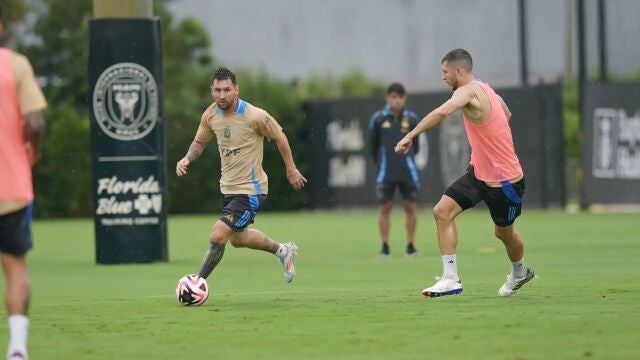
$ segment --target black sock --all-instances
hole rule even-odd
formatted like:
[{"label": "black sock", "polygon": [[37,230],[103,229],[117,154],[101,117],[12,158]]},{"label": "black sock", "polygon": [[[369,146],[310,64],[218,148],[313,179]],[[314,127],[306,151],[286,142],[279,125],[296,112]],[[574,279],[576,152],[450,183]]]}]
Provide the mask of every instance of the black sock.
[{"label": "black sock", "polygon": [[225,244],[211,243],[209,250],[206,253],[204,257],[200,266],[199,275],[200,276],[206,279],[221,260],[223,256],[225,248]]},{"label": "black sock", "polygon": [[381,253],[387,255],[391,252],[390,251],[388,243],[383,243],[382,249]]},{"label": "black sock", "polygon": [[408,243],[407,248],[407,253],[410,254],[415,253],[416,251],[416,250],[413,243],[411,242],[412,243]]}]

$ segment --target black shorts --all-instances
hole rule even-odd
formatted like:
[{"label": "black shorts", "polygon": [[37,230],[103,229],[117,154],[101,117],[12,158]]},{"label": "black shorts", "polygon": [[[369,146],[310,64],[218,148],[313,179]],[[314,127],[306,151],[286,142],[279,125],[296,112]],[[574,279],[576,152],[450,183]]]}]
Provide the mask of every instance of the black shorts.
[{"label": "black shorts", "polygon": [[416,201],[417,197],[417,186],[412,182],[386,182],[377,184],[376,188],[376,192],[379,203],[392,202],[396,187],[400,189],[399,190],[403,200]]},{"label": "black shorts", "polygon": [[222,217],[219,219],[232,228],[234,231],[239,232],[243,231],[249,224],[252,224],[257,213],[266,199],[267,195],[266,194],[256,195],[248,195],[240,194],[238,195],[223,195],[222,200]]},{"label": "black shorts", "polygon": [[27,207],[12,213],[6,214],[0,216],[0,252],[18,256],[23,256],[28,250],[32,249],[31,221],[32,223],[32,204],[29,204]]},{"label": "black shorts", "polygon": [[475,177],[472,166],[467,171],[467,172],[447,188],[445,194],[454,200],[464,210],[472,207],[481,201],[485,201],[490,211],[491,216],[495,225],[502,227],[510,226],[521,213],[522,207],[522,200],[525,190],[525,182],[524,178],[514,184],[504,180],[501,187],[491,187]]}]

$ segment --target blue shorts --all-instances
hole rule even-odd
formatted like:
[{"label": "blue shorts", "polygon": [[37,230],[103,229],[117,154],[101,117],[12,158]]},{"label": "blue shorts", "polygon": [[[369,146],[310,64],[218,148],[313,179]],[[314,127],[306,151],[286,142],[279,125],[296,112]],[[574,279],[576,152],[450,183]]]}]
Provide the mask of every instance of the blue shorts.
[{"label": "blue shorts", "polygon": [[22,256],[33,247],[31,231],[32,213],[32,204],[29,204],[28,206],[18,211],[0,216],[0,252],[18,256]]},{"label": "blue shorts", "polygon": [[249,224],[252,224],[257,213],[266,199],[267,195],[266,194],[256,195],[247,195],[241,194],[239,195],[223,195],[222,200],[222,217],[219,219],[232,228],[234,231],[239,232],[243,231]]}]

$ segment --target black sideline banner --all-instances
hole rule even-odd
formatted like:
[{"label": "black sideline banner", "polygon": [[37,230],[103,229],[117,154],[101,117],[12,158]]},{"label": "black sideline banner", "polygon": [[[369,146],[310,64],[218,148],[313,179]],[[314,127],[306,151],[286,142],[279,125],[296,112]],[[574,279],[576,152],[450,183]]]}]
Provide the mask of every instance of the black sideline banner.
[{"label": "black sideline banner", "polygon": [[156,19],[95,19],[90,21],[89,70],[93,180],[94,216],[96,243],[96,262],[103,264],[167,261],[167,190],[165,156],[164,122],[162,116],[162,78],[160,21]]},{"label": "black sideline banner", "polygon": [[[305,104],[305,111],[309,126],[309,156],[311,167],[309,182],[311,207],[318,208],[360,206],[373,206],[377,204],[375,193],[376,166],[368,153],[368,122],[372,114],[384,106],[384,96],[373,98],[353,98],[310,102]],[[561,84],[497,90],[510,107],[513,115],[510,123],[517,153],[524,169],[526,178],[525,205],[533,207],[563,206],[565,202],[565,189],[563,135],[561,97]],[[447,186],[464,173],[470,158],[470,150],[466,137],[461,113],[457,113],[420,137],[420,151],[415,158],[421,184],[417,198],[420,204],[435,204],[440,198]],[[408,96],[407,107],[422,117],[448,99],[452,93],[417,94]]]},{"label": "black sideline banner", "polygon": [[640,84],[590,84],[586,86],[584,105],[584,138],[583,147],[584,179],[583,204],[640,204]]}]

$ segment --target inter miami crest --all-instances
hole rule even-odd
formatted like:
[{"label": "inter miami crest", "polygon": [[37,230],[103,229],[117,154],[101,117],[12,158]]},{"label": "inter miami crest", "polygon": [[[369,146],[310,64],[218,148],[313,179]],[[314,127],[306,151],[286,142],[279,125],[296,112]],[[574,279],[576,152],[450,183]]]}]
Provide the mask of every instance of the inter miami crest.
[{"label": "inter miami crest", "polygon": [[101,74],[96,83],[93,95],[93,110],[97,123],[105,134],[114,139],[128,141],[142,138],[152,131],[156,124],[158,117],[158,91],[156,82],[151,73],[143,66],[133,63],[118,63],[109,67]]}]

